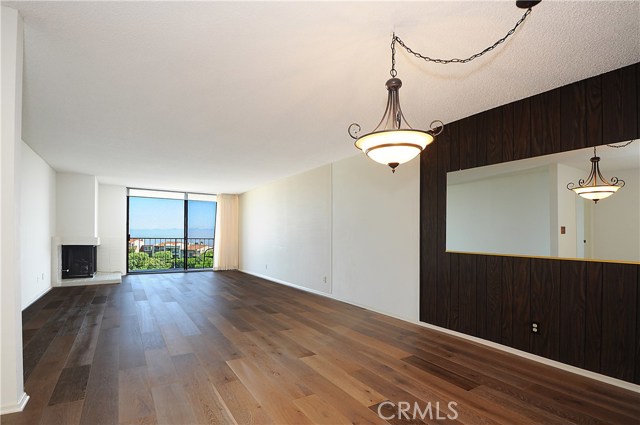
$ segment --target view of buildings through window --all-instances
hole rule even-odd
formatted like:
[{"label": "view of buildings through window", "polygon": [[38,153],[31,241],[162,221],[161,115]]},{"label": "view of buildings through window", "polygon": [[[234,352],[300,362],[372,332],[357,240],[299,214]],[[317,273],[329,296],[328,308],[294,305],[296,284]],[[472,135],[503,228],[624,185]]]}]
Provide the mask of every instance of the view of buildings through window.
[{"label": "view of buildings through window", "polygon": [[128,196],[128,223],[128,271],[163,271],[209,269],[213,268],[213,257],[216,211],[216,203],[213,196],[196,196],[181,193],[173,195],[182,199],[175,199],[134,196]]}]

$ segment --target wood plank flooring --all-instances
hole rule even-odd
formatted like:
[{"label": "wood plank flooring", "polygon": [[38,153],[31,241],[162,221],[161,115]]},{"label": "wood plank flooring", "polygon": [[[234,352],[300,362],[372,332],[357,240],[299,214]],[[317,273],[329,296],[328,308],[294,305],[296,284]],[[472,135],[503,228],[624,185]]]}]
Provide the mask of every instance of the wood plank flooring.
[{"label": "wood plank flooring", "polygon": [[126,276],[120,285],[55,288],[23,312],[24,374],[26,391],[31,398],[24,412],[1,416],[1,424],[428,424],[638,424],[640,420],[640,394],[582,377],[419,326],[237,272],[204,273]]}]

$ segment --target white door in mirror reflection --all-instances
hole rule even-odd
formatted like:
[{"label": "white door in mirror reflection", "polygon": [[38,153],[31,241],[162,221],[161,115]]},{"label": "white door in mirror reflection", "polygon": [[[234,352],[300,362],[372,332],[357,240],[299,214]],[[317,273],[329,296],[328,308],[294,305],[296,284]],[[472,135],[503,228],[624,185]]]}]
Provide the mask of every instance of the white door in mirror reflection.
[{"label": "white door in mirror reflection", "polygon": [[577,258],[591,258],[590,253],[587,247],[587,239],[586,235],[588,231],[586,223],[590,221],[585,218],[586,211],[585,210],[584,199],[576,197],[576,223],[577,227],[576,244]]}]

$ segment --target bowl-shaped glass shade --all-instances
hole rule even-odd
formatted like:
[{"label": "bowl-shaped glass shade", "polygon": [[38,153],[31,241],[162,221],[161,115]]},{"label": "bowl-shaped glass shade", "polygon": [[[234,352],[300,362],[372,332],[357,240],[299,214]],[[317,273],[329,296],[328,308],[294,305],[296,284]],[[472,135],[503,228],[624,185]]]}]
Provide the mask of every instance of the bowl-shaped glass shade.
[{"label": "bowl-shaped glass shade", "polygon": [[370,133],[361,137],[355,142],[355,146],[369,156],[373,160],[384,165],[393,164],[402,164],[407,162],[416,157],[428,144],[432,143],[434,139],[432,135],[423,131],[404,129],[398,130],[388,130]]},{"label": "bowl-shaped glass shade", "polygon": [[597,186],[590,186],[573,188],[572,190],[578,195],[584,198],[595,201],[603,199],[608,197],[615,193],[621,187],[612,185],[601,185]]}]

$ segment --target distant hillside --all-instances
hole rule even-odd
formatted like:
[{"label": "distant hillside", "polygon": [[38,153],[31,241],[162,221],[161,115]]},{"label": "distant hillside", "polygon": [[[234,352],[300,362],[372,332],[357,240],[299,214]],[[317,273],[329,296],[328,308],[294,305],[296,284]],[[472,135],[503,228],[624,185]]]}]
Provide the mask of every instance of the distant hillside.
[{"label": "distant hillside", "polygon": [[[173,228],[175,229],[130,229],[130,236],[133,238],[183,238],[183,229]],[[207,229],[203,228],[190,228],[188,234],[189,238],[214,238],[214,229],[212,228]]]}]

